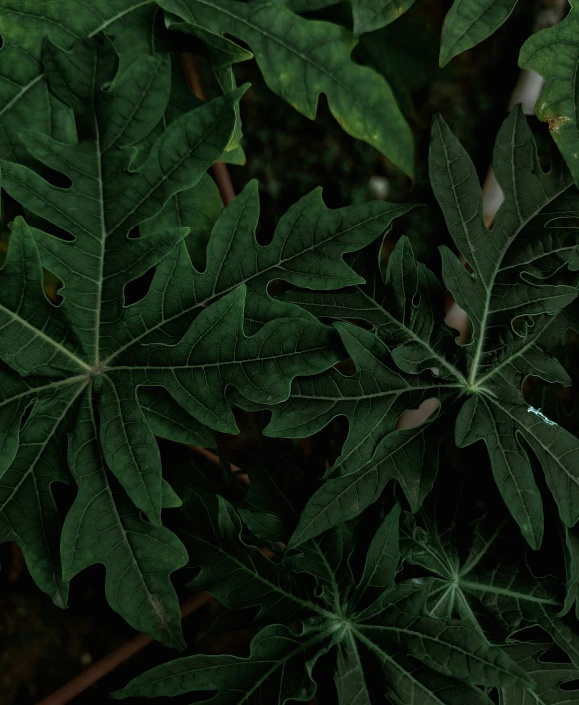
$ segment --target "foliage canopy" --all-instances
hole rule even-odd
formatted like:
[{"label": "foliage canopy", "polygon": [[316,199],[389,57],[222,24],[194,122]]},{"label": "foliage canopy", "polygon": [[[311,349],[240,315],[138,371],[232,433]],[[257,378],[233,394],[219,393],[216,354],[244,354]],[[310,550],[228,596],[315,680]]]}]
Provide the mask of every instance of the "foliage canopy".
[{"label": "foliage canopy", "polygon": [[[151,669],[114,694],[117,698],[193,694],[209,705],[309,703],[318,692],[341,705],[378,703],[430,705],[568,703],[579,669],[579,446],[572,357],[578,326],[579,221],[576,71],[579,59],[575,1],[562,23],[532,35],[521,49],[520,65],[542,74],[546,85],[536,107],[556,143],[547,159],[545,134],[515,106],[498,131],[491,166],[504,198],[490,226],[485,221],[479,175],[466,150],[440,114],[432,118],[428,179],[448,232],[435,234],[440,258],[419,262],[415,224],[431,217],[406,197],[328,209],[319,187],[296,200],[268,234],[260,225],[259,186],[251,179],[225,207],[209,171],[216,163],[245,164],[242,122],[250,84],[237,85],[241,63],[254,59],[266,86],[301,115],[316,120],[322,95],[332,116],[350,139],[364,141],[406,183],[426,172],[413,153],[417,116],[409,93],[424,84],[420,76],[400,77],[400,65],[421,74],[421,60],[386,42],[400,15],[421,10],[414,0],[100,0],[92,1],[4,0],[0,9],[0,176],[4,257],[0,271],[0,540],[18,543],[35,584],[63,608],[75,575],[102,563],[106,600],[129,624],[173,648],[184,649],[179,604],[181,568],[194,574],[188,588],[208,592],[235,616],[216,621],[209,633],[252,632],[247,656],[191,653]],[[441,23],[440,66],[485,40],[521,8],[515,0],[455,0]],[[207,102],[183,70],[190,51],[201,56],[213,83]],[[242,473],[232,470],[228,442],[250,426],[254,435],[251,450],[240,452]],[[445,296],[463,310],[469,325],[456,332],[445,319]],[[174,462],[182,446],[193,446],[219,465]],[[417,425],[401,423],[408,411],[430,405],[431,415]],[[544,657],[556,647],[559,661]]]}]

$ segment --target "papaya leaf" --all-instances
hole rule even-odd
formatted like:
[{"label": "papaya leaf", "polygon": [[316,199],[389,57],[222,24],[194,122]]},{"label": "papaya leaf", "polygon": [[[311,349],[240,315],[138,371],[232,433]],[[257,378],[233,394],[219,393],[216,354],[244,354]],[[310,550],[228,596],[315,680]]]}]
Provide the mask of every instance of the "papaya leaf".
[{"label": "papaya leaf", "polygon": [[[406,513],[402,524],[401,537],[402,554],[405,560],[427,571],[424,577],[416,578],[414,582],[421,585],[427,593],[426,608],[429,614],[443,618],[454,618],[470,624],[492,641],[504,640],[514,631],[540,622],[546,613],[555,619],[562,605],[555,581],[537,581],[522,561],[512,561],[507,565],[499,564],[499,557],[507,552],[512,555],[517,544],[505,529],[504,523],[495,528],[489,519],[482,519],[465,529],[464,525],[450,526],[442,518],[421,512],[414,518]],[[463,554],[459,549],[459,533],[463,542],[468,531],[468,550]]]},{"label": "papaya leaf", "polygon": [[276,3],[244,3],[225,0],[160,0],[160,5],[167,11],[180,17],[192,25],[215,34],[231,34],[246,43],[255,57],[269,87],[297,110],[311,119],[315,119],[320,92],[326,95],[331,112],[346,132],[369,143],[381,152],[408,175],[413,176],[413,143],[410,129],[401,113],[391,89],[384,79],[372,69],[354,63],[350,57],[357,40],[347,29],[331,23],[305,19]]},{"label": "papaya leaf", "polygon": [[[300,305],[317,317],[333,320],[357,372],[349,377],[335,369],[294,382],[290,399],[274,409],[266,435],[299,437],[319,430],[337,416],[347,416],[350,431],[327,487],[314,495],[304,510],[293,540],[294,544],[342,521],[342,510],[353,516],[379,496],[385,480],[400,474],[396,467],[404,460],[404,439],[420,433],[395,431],[400,414],[430,398],[438,401],[441,413],[456,408],[455,441],[460,448],[482,440],[487,446],[494,478],[505,502],[529,544],[536,549],[541,543],[543,531],[542,499],[533,474],[531,456],[540,463],[564,524],[572,527],[579,517],[579,444],[577,439],[526,401],[520,387],[529,374],[551,383],[569,384],[569,377],[556,359],[540,348],[550,329],[557,335],[557,314],[576,298],[576,287],[549,283],[550,276],[565,269],[578,270],[579,232],[568,216],[577,212],[579,204],[569,173],[556,163],[547,174],[539,165],[534,141],[520,109],[514,109],[500,130],[494,153],[494,170],[505,197],[491,231],[483,223],[480,187],[473,164],[440,117],[433,124],[430,159],[431,182],[456,247],[472,269],[472,274],[449,248],[441,247],[443,282],[469,317],[471,329],[470,343],[457,345],[443,322],[442,290],[433,274],[415,261],[407,238],[400,238],[381,277],[338,292],[289,291],[279,298]],[[418,462],[426,442],[418,439],[410,457]],[[420,496],[418,473],[409,495]],[[351,323],[357,320],[372,328],[369,332]],[[375,454],[374,467],[381,471],[366,472]],[[340,494],[351,484],[352,495]],[[361,484],[350,483],[349,474]],[[395,453],[399,442],[403,453]]]},{"label": "papaya leaf", "polygon": [[[292,374],[287,366],[319,365],[330,353],[320,341],[323,330],[317,323],[293,322],[285,334],[274,321],[253,338],[243,336],[243,287],[204,311],[192,325],[184,319],[178,346],[139,346],[120,360],[113,345],[117,332],[126,346],[133,332],[120,324],[124,285],[167,257],[189,230],[171,225],[143,237],[127,239],[128,232],[145,219],[155,216],[178,191],[192,187],[222,152],[232,133],[239,91],[208,104],[176,121],[154,146],[148,159],[135,171],[130,166],[131,146],[155,126],[163,111],[165,95],[154,78],[169,66],[161,57],[146,57],[129,68],[105,93],[100,89],[113,56],[95,40],[86,40],[68,54],[47,41],[44,51],[45,72],[52,88],[75,113],[79,140],[66,144],[34,131],[26,131],[26,144],[37,159],[70,176],[70,189],[54,187],[29,168],[8,162],[2,163],[3,187],[38,215],[71,234],[73,241],[28,228],[20,218],[15,221],[4,267],[1,312],[3,332],[0,355],[14,372],[3,369],[2,438],[4,474],[2,484],[2,538],[19,541],[34,579],[59,605],[66,605],[66,581],[93,561],[106,563],[108,600],[129,622],[173,645],[180,645],[178,605],[167,576],[187,560],[181,543],[160,525],[164,495],[159,453],[153,431],[178,439],[207,435],[198,421],[232,428],[233,422],[222,393],[230,370],[242,370],[243,386],[255,388],[249,377],[277,356],[274,390],[264,377],[266,397],[280,394],[284,399]],[[63,578],[58,557],[59,527],[50,484],[66,480],[67,436],[71,435],[68,464],[80,490],[65,522],[62,544]],[[63,280],[63,304],[55,307],[43,294],[41,263]],[[136,391],[143,386],[163,386],[170,396],[139,405]],[[127,593],[119,598],[110,585],[124,560],[122,573]],[[203,398],[214,399],[226,420],[216,421],[215,411],[204,409]],[[164,567],[157,578],[145,578],[156,555]],[[105,463],[123,489],[113,488],[105,473]],[[185,423],[186,410],[197,416],[198,429]],[[230,346],[215,346],[215,335],[222,344],[230,332],[234,337]],[[107,520],[94,521],[97,503]],[[89,418],[89,398],[94,401],[97,416]],[[308,329],[315,339],[304,345]],[[87,441],[75,452],[80,435]],[[142,509],[150,523],[138,518]],[[198,394],[186,392],[188,383]],[[23,414],[30,414],[20,429]]]},{"label": "papaya leaf", "polygon": [[[468,702],[487,705],[491,702],[478,686],[512,687],[529,683],[526,675],[497,647],[491,645],[475,630],[456,621],[435,619],[424,614],[415,588],[410,584],[394,585],[398,561],[398,507],[389,512],[371,542],[361,576],[355,576],[347,567],[357,535],[344,527],[332,530],[318,542],[303,545],[303,551],[286,556],[281,564],[268,560],[259,550],[243,542],[243,527],[233,508],[223,499],[200,494],[191,506],[205,531],[200,554],[191,547],[192,563],[202,566],[193,586],[207,590],[232,607],[260,606],[257,622],[265,624],[253,641],[250,656],[244,659],[229,656],[196,655],[172,661],[148,671],[113,695],[118,698],[167,696],[214,691],[200,702],[216,704],[283,703],[290,699],[307,702],[316,691],[314,664],[334,676],[337,697],[320,689],[319,697],[333,702],[371,705],[374,689],[394,702],[418,701],[435,705]],[[291,621],[291,629],[275,621],[281,617]],[[197,531],[191,538],[193,544],[200,544]]]}]

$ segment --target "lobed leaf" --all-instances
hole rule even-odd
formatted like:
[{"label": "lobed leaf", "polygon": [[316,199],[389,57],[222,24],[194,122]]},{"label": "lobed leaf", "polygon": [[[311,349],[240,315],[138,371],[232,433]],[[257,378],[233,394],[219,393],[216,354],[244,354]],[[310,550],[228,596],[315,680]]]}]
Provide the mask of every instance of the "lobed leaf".
[{"label": "lobed leaf", "polygon": [[[342,510],[351,518],[377,498],[388,479],[400,477],[398,443],[419,463],[424,441],[408,446],[396,426],[402,412],[432,398],[438,400],[443,414],[457,403],[455,442],[460,448],[482,440],[487,446],[494,478],[507,506],[531,547],[539,547],[543,532],[542,498],[533,476],[531,453],[541,464],[565,526],[576,524],[579,448],[576,438],[525,401],[521,388],[526,376],[533,375],[551,383],[569,384],[569,377],[555,358],[540,348],[550,328],[555,332],[558,313],[576,299],[576,287],[547,281],[557,272],[578,267],[578,231],[568,215],[577,212],[577,199],[568,172],[556,163],[547,174],[540,168],[534,141],[520,109],[515,109],[501,128],[494,152],[494,170],[505,197],[491,231],[483,224],[481,191],[473,164],[447,126],[437,117],[432,130],[430,165],[431,181],[451,234],[470,271],[449,248],[441,247],[443,279],[451,294],[468,315],[472,332],[469,344],[455,345],[441,320],[442,294],[434,276],[415,261],[407,239],[400,238],[381,277],[339,292],[287,292],[281,299],[298,304],[317,317],[333,320],[357,372],[350,378],[335,370],[294,382],[290,399],[273,410],[268,435],[299,437],[319,430],[339,414],[349,418],[349,434],[325,488],[315,493],[304,513],[294,541],[298,542],[340,521]],[[423,496],[419,471],[403,487],[409,498]],[[357,320],[371,327],[371,332],[341,321]],[[406,434],[413,438],[429,428]]]},{"label": "lobed leaf", "polygon": [[[398,507],[391,511],[374,536],[359,581],[345,565],[350,562],[350,552],[360,535],[344,526],[326,533],[319,541],[303,545],[301,556],[288,553],[281,564],[272,562],[240,540],[241,525],[232,508],[221,497],[210,504],[202,498],[206,510],[200,516],[198,500],[193,499],[192,516],[198,519],[216,550],[209,559],[200,555],[201,570],[194,585],[214,592],[232,606],[264,605],[265,595],[279,596],[283,609],[259,614],[268,623],[254,638],[249,658],[197,655],[166,664],[141,675],[117,693],[115,697],[174,695],[212,690],[217,692],[207,703],[283,703],[288,699],[310,699],[316,691],[314,664],[333,670],[338,703],[354,702],[362,705],[372,702],[375,684],[397,703],[406,695],[421,697],[420,702],[453,705],[468,697],[481,704],[490,702],[474,684],[514,687],[529,683],[526,675],[504,652],[488,643],[476,630],[460,623],[422,615],[420,593],[410,585],[394,586],[398,549]],[[300,592],[286,590],[281,598],[280,576],[285,573],[284,582],[299,579]],[[274,622],[282,614],[295,625],[290,629]],[[239,578],[250,565],[252,579]]]}]

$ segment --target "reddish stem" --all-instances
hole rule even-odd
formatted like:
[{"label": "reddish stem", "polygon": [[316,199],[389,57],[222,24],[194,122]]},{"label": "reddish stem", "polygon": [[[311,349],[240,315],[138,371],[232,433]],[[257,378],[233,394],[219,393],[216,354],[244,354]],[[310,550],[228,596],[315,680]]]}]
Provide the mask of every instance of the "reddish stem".
[{"label": "reddish stem", "polygon": [[[139,652],[154,640],[148,635],[141,633],[135,636],[89,667],[65,685],[41,701],[38,705],[65,705],[73,699]],[[181,608],[181,617],[184,618],[199,609],[211,599],[211,595],[207,593],[201,593],[184,602]]]},{"label": "reddish stem", "polygon": [[[226,163],[218,162],[211,167],[220,193],[223,204],[226,206],[235,198],[235,192]],[[202,101],[206,101],[206,97],[196,68],[194,58],[191,53],[181,53],[181,61],[189,88],[194,95]]]}]

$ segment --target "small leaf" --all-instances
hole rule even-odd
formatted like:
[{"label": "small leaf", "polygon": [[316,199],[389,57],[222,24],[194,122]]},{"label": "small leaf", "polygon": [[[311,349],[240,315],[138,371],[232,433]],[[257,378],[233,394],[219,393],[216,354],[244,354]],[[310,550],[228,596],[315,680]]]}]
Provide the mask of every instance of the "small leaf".
[{"label": "small leaf", "polygon": [[491,35],[506,21],[515,8],[517,0],[454,0],[453,4],[446,16],[442,30],[440,60],[440,65],[444,66],[458,54],[471,48]]}]

